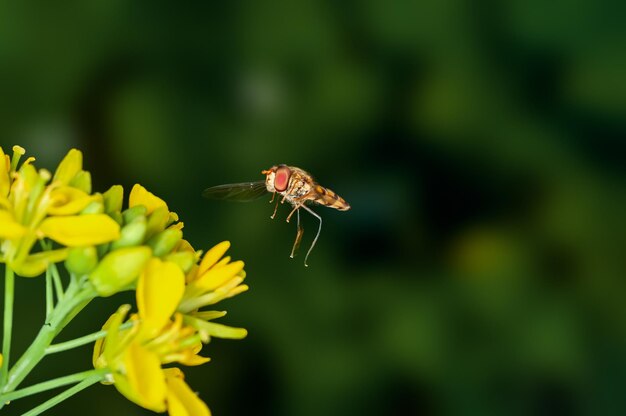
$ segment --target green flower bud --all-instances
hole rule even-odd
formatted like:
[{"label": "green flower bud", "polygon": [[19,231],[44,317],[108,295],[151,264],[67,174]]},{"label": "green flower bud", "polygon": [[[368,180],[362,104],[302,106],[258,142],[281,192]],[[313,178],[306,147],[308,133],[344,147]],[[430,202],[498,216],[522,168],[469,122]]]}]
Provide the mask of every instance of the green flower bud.
[{"label": "green flower bud", "polygon": [[106,191],[103,195],[104,196],[105,212],[110,214],[114,212],[121,212],[123,201],[123,187],[120,185],[114,185]]},{"label": "green flower bud", "polygon": [[120,225],[123,225],[124,221],[124,219],[121,212],[117,211],[113,211],[115,212],[110,212],[106,214],[108,215]]},{"label": "green flower bud", "polygon": [[102,259],[94,271],[90,274],[89,279],[97,291],[101,296],[106,297],[116,293],[124,289],[135,281],[152,255],[152,250],[146,246],[122,248],[111,252]]},{"label": "green flower bud", "polygon": [[142,206],[143,205],[140,205],[129,208],[122,213],[124,219],[124,223],[128,224],[135,220],[136,218],[141,217],[145,217],[147,211],[146,207]]},{"label": "green flower bud", "polygon": [[75,188],[79,189],[88,194],[91,194],[92,189],[91,176],[90,172],[81,170],[70,180],[69,185]]},{"label": "green flower bud", "polygon": [[85,247],[75,247],[70,249],[67,259],[65,261],[65,265],[68,271],[80,276],[87,274],[95,268],[98,262],[98,256],[95,247],[91,246]]},{"label": "green flower bud", "polygon": [[164,230],[169,219],[169,212],[167,206],[161,206],[153,211],[148,218],[147,231],[147,237],[149,238],[160,232]]},{"label": "green flower bud", "polygon": [[80,213],[81,214],[100,214],[104,213],[104,206],[102,201],[100,200],[95,200],[97,201],[93,201],[86,206]]},{"label": "green flower bud", "polygon": [[159,257],[163,256],[167,254],[173,250],[175,246],[179,243],[182,238],[183,234],[181,230],[177,229],[167,229],[160,232],[150,239],[147,244],[153,249],[154,256]]},{"label": "green flower bud", "polygon": [[103,243],[105,244],[100,244],[96,246],[98,257],[101,258],[108,252],[109,252],[109,250],[111,243]]},{"label": "green flower bud", "polygon": [[165,256],[163,260],[172,262],[178,265],[185,274],[189,272],[189,271],[195,263],[196,258],[194,252],[185,251],[183,252],[179,252],[171,253]]},{"label": "green flower bud", "polygon": [[143,243],[147,227],[146,220],[142,217],[137,217],[134,221],[122,227],[120,232],[122,236],[111,244],[111,249],[113,250],[124,247],[136,246]]}]

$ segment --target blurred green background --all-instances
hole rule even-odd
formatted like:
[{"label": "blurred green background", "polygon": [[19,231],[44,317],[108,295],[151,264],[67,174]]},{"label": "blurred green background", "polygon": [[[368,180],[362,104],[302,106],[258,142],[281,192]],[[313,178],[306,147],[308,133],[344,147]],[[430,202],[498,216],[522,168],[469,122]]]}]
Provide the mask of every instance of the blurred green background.
[{"label": "blurred green background", "polygon": [[[0,6],[0,139],[5,151],[17,142],[38,159],[38,166],[53,169],[70,147],[82,149],[97,192],[119,182],[127,191],[137,181],[164,199],[185,223],[185,236],[199,249],[226,239],[232,241],[231,255],[246,262],[250,292],[219,305],[230,312],[221,322],[249,328],[245,341],[214,340],[203,351],[214,359],[210,364],[186,370],[187,380],[218,416],[252,414],[258,415],[625,414],[626,408],[626,282],[625,240],[626,34],[624,2],[515,0],[506,2],[446,0],[317,2],[311,1],[142,2],[104,1],[56,3],[2,2]],[[296,224],[285,224],[286,206],[272,222],[269,198],[246,204],[202,200],[200,191],[216,184],[263,179],[259,171],[281,162],[305,168],[350,203],[353,210],[344,213],[318,206],[325,225],[306,269],[302,258],[318,226],[314,218],[304,214],[305,234],[300,256],[289,260]],[[55,415],[152,414],[129,402],[111,386],[95,386],[49,412]],[[22,351],[41,324],[44,308],[43,281],[20,279],[17,286],[18,331],[14,352]],[[90,368],[90,349],[49,357],[26,384]],[[125,296],[94,302],[61,336],[66,340],[96,330]],[[49,396],[14,401],[2,414],[20,414]]]}]

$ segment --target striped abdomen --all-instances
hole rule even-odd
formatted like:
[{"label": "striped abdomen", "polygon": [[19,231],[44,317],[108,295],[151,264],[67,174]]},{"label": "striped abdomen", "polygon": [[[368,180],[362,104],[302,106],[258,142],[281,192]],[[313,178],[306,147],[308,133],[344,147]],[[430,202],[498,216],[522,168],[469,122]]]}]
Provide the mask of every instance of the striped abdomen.
[{"label": "striped abdomen", "polygon": [[319,185],[315,185],[309,195],[310,199],[319,204],[334,208],[341,211],[346,211],[351,208],[349,204],[341,197],[331,190],[323,187]]}]

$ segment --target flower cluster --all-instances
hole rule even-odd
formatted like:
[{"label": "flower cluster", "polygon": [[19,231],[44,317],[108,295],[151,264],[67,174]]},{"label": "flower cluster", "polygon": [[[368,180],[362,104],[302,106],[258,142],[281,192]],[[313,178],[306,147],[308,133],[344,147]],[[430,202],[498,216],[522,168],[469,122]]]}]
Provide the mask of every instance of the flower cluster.
[{"label": "flower cluster", "polygon": [[[165,202],[136,184],[130,195],[128,209],[119,215],[124,221],[120,239],[111,244],[117,248],[103,258],[97,268],[90,273],[90,280],[103,297],[134,284],[136,289],[137,313],[127,318],[130,307],[123,304],[102,327],[107,331],[107,337],[97,342],[94,349],[93,362],[95,368],[109,368],[111,373],[107,382],[115,384],[116,388],[130,400],[148,409],[158,412],[168,411],[176,415],[208,415],[208,408],[191,390],[184,381],[182,371],[177,368],[162,368],[166,364],[176,363],[193,366],[209,362],[208,358],[198,355],[204,343],[208,343],[211,337],[239,339],[248,335],[245,329],[226,326],[211,321],[226,314],[222,311],[201,311],[200,309],[247,290],[247,286],[242,284],[245,274],[242,261],[231,262],[230,257],[223,257],[230,244],[224,241],[212,248],[202,257],[182,236],[182,223],[176,221],[177,215],[169,211]],[[118,268],[119,263],[127,266]]]},{"label": "flower cluster", "polygon": [[[70,248],[96,245],[106,243],[120,237],[120,225],[110,217],[102,213],[103,199],[101,194],[91,194],[91,175],[82,169],[82,154],[76,150],[71,150],[60,164],[53,176],[44,169],[37,171],[33,165],[34,158],[30,157],[24,161],[18,169],[20,158],[25,152],[23,148],[15,145],[12,159],[0,149],[0,235],[2,260],[18,274],[27,277],[38,276],[45,271],[49,264],[61,261],[67,258]],[[65,247],[59,249],[33,252],[36,241],[47,237]]]},{"label": "flower cluster", "polygon": [[[183,224],[165,202],[137,183],[128,194],[128,206],[124,209],[124,189],[116,184],[103,193],[92,192],[90,173],[82,169],[82,153],[74,148],[67,154],[54,173],[33,167],[34,158],[28,158],[20,165],[25,150],[16,145],[11,158],[0,149],[0,262],[20,276],[36,277],[62,261],[70,275],[72,292],[82,296],[65,310],[61,305],[70,301],[61,295],[55,310],[50,309],[47,326],[42,333],[54,331],[54,337],[91,298],[111,296],[122,291],[135,291],[137,312],[131,314],[131,305],[122,305],[103,325],[106,335],[95,342],[92,365],[105,374],[103,382],[114,385],[125,397],[143,407],[158,412],[168,411],[172,415],[208,415],[210,411],[185,382],[182,371],[176,367],[164,367],[175,363],[190,366],[206,363],[210,359],[199,355],[201,348],[213,337],[240,339],[247,335],[246,330],[215,323],[214,319],[224,316],[227,312],[202,309],[246,290],[244,264],[224,255],[231,245],[225,241],[208,250],[204,255],[183,238]],[[38,356],[30,362],[37,362],[46,352],[41,348],[26,352]],[[26,374],[10,374],[13,389]],[[20,371],[24,372],[24,366],[17,365]]]}]

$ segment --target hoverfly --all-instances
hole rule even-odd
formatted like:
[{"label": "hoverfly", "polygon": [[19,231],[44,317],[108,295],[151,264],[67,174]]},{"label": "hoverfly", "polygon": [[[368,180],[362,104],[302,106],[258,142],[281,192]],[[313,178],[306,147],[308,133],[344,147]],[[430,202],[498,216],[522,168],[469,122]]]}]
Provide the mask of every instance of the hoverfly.
[{"label": "hoverfly", "polygon": [[299,209],[303,208],[319,220],[319,227],[316,235],[305,257],[304,264],[308,268],[307,260],[320,235],[323,219],[305,204],[312,203],[326,206],[342,211],[348,211],[351,207],[346,201],[331,190],[316,183],[310,174],[299,168],[280,164],[260,172],[266,176],[265,180],[232,184],[219,185],[205,189],[202,194],[204,198],[230,200],[248,202],[259,198],[268,192],[273,194],[270,204],[274,201],[277,193],[283,198],[276,201],[274,211],[270,218],[274,219],[278,208],[278,203],[288,202],[293,208],[285,222],[289,222],[293,214],[296,213],[297,219],[297,233],[290,257],[293,258],[300,244],[304,230],[300,223]]}]

